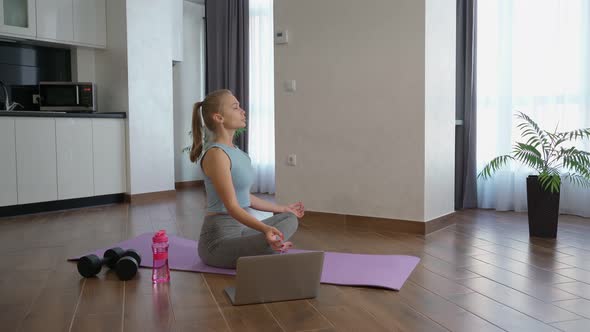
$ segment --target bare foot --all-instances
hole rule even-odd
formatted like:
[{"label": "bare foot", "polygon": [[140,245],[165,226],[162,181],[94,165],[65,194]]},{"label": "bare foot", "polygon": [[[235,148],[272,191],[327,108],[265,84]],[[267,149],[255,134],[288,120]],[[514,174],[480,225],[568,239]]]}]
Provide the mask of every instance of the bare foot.
[{"label": "bare foot", "polygon": [[283,243],[280,250],[282,253],[286,253],[289,249],[293,247],[293,243],[289,241]]}]

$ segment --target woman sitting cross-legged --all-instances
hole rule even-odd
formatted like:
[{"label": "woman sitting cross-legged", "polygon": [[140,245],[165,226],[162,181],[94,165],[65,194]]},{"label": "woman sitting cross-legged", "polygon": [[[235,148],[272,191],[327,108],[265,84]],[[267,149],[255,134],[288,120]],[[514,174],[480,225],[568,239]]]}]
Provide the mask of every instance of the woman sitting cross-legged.
[{"label": "woman sitting cross-legged", "polygon": [[[193,143],[190,154],[191,162],[199,162],[205,176],[205,185],[207,200],[207,213],[201,230],[198,248],[198,254],[204,263],[211,266],[225,268],[235,268],[238,257],[270,254],[285,251],[293,245],[288,240],[298,228],[298,219],[304,215],[304,205],[300,202],[285,206],[280,206],[256,197],[249,192],[254,180],[254,170],[249,156],[232,144],[235,131],[246,126],[245,112],[240,106],[238,101],[229,90],[218,90],[207,95],[204,101],[195,103],[193,110],[192,121]],[[250,207],[257,210],[278,213],[262,222],[245,210]],[[202,139],[203,123],[213,135],[212,142],[204,147]]]}]

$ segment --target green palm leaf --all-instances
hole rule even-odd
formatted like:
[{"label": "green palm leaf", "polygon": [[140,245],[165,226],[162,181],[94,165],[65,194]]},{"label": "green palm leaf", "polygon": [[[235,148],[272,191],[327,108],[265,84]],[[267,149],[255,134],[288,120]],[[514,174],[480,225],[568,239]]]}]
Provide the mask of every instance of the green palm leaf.
[{"label": "green palm leaf", "polygon": [[568,173],[564,175],[564,179],[576,185],[578,185],[585,188],[590,188],[590,178],[587,177],[579,174],[572,173]]},{"label": "green palm leaf", "polygon": [[573,147],[572,148],[566,149],[561,148],[561,151],[564,151],[564,156],[569,156],[574,157],[578,160],[588,162],[590,163],[590,153],[585,151],[579,150],[577,148]]},{"label": "green palm leaf", "polygon": [[513,154],[515,158],[520,161],[524,164],[530,167],[535,169],[540,172],[545,168],[545,163],[541,154],[536,148],[535,146],[517,142],[514,147]]},{"label": "green palm leaf", "polygon": [[537,138],[545,153],[550,150],[551,146],[549,141],[550,139],[546,132],[540,129],[537,123],[529,117],[529,116],[522,112],[518,112],[517,117],[523,121],[517,126],[519,129],[523,130],[523,137],[532,136]]},{"label": "green palm leaf", "polygon": [[586,139],[590,139],[590,128],[584,128],[586,129],[581,129],[568,132],[562,132],[557,134],[561,139],[568,140]]},{"label": "green palm leaf", "polygon": [[552,146],[555,148],[559,146],[561,144],[567,141],[567,138],[560,134],[555,134],[547,132],[545,133],[550,137]]},{"label": "green palm leaf", "polygon": [[555,192],[559,192],[560,187],[561,183],[561,178],[558,170],[554,168],[550,168],[545,171],[539,174],[539,181],[543,188],[553,193]]},{"label": "green palm leaf", "polygon": [[578,150],[574,147],[567,149],[563,149],[563,147],[559,153],[559,157],[564,161],[562,163],[564,167],[574,171],[580,174],[590,177],[590,153],[583,151]]},{"label": "green palm leaf", "polygon": [[534,136],[530,138],[529,139],[526,144],[529,145],[533,146],[535,148],[539,147],[541,144],[541,142],[538,137]]},{"label": "green palm leaf", "polygon": [[513,157],[509,155],[503,155],[505,156],[500,156],[495,158],[486,165],[483,169],[478,175],[478,179],[480,177],[484,179],[490,178],[495,172],[503,167],[507,164],[509,160],[514,160],[514,157]]},{"label": "green palm leaf", "polygon": [[565,158],[564,159],[564,166],[569,169],[574,171],[582,175],[586,176],[590,178],[590,168],[587,163],[577,161],[570,158]]}]

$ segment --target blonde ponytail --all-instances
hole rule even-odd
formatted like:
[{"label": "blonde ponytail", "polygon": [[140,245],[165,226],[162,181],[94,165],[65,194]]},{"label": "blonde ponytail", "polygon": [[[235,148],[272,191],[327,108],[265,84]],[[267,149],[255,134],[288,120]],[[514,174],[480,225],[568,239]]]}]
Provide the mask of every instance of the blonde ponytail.
[{"label": "blonde ponytail", "polygon": [[190,152],[190,158],[191,162],[196,162],[200,156],[203,150],[202,125],[202,121],[201,116],[199,110],[202,106],[203,102],[196,102],[193,107],[192,122],[192,131],[193,143]]}]

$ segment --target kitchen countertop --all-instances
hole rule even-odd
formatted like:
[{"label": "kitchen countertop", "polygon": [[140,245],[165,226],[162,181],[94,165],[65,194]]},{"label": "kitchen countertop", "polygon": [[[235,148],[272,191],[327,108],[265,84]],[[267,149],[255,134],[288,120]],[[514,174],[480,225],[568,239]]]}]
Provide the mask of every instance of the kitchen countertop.
[{"label": "kitchen countertop", "polygon": [[42,117],[65,118],[126,118],[126,112],[107,112],[85,113],[77,113],[75,112],[71,113],[61,112],[39,111],[22,111],[0,111],[0,116],[11,117]]}]

